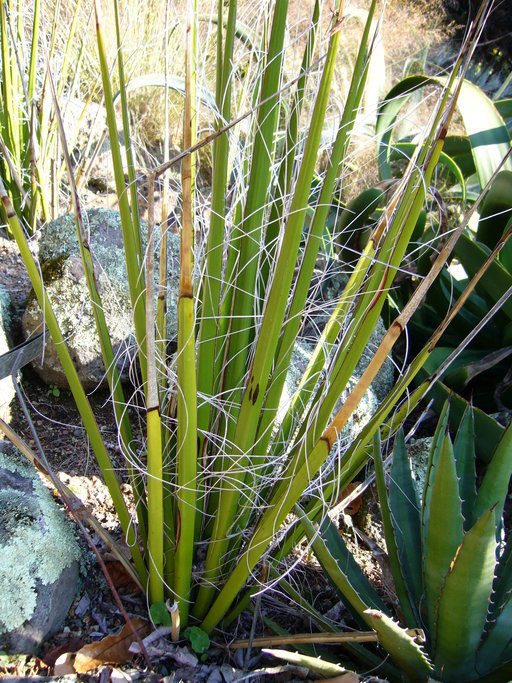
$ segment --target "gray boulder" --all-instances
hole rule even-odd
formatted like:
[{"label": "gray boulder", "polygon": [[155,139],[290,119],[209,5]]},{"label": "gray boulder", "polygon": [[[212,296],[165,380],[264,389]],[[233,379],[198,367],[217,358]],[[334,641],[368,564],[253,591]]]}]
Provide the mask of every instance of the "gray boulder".
[{"label": "gray boulder", "polygon": [[[106,377],[91,304],[78,244],[74,215],[66,214],[47,225],[42,232],[39,244],[39,253],[43,282],[82,383],[86,390],[95,389]],[[116,364],[123,380],[128,380],[135,355],[134,326],[126,270],[120,215],[114,209],[92,209],[84,213],[84,222],[89,231],[89,242],[97,277],[98,286],[116,360]],[[168,339],[174,338],[177,333],[177,299],[179,283],[179,237],[170,233],[168,237],[169,250],[168,254],[170,278],[168,282]],[[45,383],[64,388],[68,386],[54,346],[50,342],[45,351],[43,361],[33,365]],[[25,337],[42,330],[42,313],[33,291],[28,298],[22,324]],[[158,265],[155,269],[155,285],[157,281]],[[143,229],[147,239],[147,225]]]},{"label": "gray boulder", "polygon": [[[7,336],[9,326],[9,304],[10,306],[9,296],[4,287],[0,284],[0,355],[9,352],[9,346]],[[9,423],[10,419],[10,404],[14,397],[15,391],[11,377],[0,378],[0,416],[5,422]],[[2,435],[0,431],[0,439]]]},{"label": "gray boulder", "polygon": [[43,485],[34,469],[12,445],[6,442],[0,442],[0,649],[13,653],[32,653],[46,639],[59,630],[68,612],[77,588],[79,562],[79,549],[70,525],[63,512],[53,500],[48,490]]}]

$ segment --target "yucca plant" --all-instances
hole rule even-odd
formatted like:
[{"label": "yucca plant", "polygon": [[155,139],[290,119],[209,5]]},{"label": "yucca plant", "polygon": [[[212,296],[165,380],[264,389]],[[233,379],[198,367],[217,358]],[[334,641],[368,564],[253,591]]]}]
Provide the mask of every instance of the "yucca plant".
[{"label": "yucca plant", "polygon": [[[475,483],[475,435],[472,409],[466,411],[453,444],[449,431],[449,404],[446,402],[433,438],[421,497],[417,494],[402,430],[396,437],[387,491],[379,438],[375,443],[374,460],[387,552],[396,590],[398,623],[365,578],[337,531],[327,518],[317,531],[306,519],[306,529],[318,558],[358,620],[378,632],[381,648],[392,657],[402,673],[385,671],[390,679],[418,681],[432,679],[443,681],[509,681],[512,670],[512,634],[510,628],[512,574],[510,570],[511,542],[503,540],[503,511],[512,469],[510,455],[512,428],[508,427],[499,441],[477,491]],[[418,641],[405,629],[423,629],[423,637]]]},{"label": "yucca plant", "polygon": [[[58,137],[56,111],[53,105],[49,82],[50,75],[58,79],[57,91],[64,110],[72,99],[81,96],[79,78],[86,32],[82,36],[78,49],[76,45],[76,29],[84,15],[81,0],[73,4],[68,26],[65,22],[60,0],[55,2],[50,13],[40,0],[29,3],[19,0],[10,0],[0,5],[0,40],[2,55],[1,73],[0,136],[0,175],[11,197],[17,213],[33,231],[43,222],[58,216],[61,185],[65,170]],[[74,124],[68,143],[73,145],[94,90],[88,94],[80,112],[68,117]]]},{"label": "yucca plant", "polygon": [[[324,224],[339,184],[344,182],[352,132],[360,107],[375,35],[377,2],[372,0],[354,64],[352,80],[306,235],[305,218],[310,206],[337,53],[343,33],[343,2],[337,2],[327,33],[316,47],[322,17],[320,2],[315,2],[299,75],[285,80],[287,0],[270,3],[264,16],[262,47],[237,104],[232,101],[233,49],[237,23],[237,1],[219,2],[217,9],[216,111],[213,130],[196,143],[196,123],[201,102],[196,96],[197,49],[193,2],[188,7],[183,153],[149,173],[149,220],[147,244],[143,244],[130,133],[118,7],[114,1],[119,83],[127,166],[123,168],[108,64],[98,6],[96,10],[97,43],[121,219],[139,363],[145,402],[145,450],[138,453],[111,347],[73,175],[69,177],[83,259],[121,443],[133,491],[138,525],[134,525],[86,396],[80,384],[16,214],[4,188],[1,198],[88,434],[112,496],[133,560],[133,570],[147,590],[155,620],[167,597],[177,600],[183,625],[190,616],[209,632],[224,618],[261,560],[271,554],[279,561],[293,546],[296,530],[290,513],[307,490],[311,503],[306,513],[313,519],[337,496],[339,482],[349,481],[368,460],[373,433],[390,417],[450,320],[449,315],[415,359],[409,364],[362,434],[345,449],[337,439],[451,251],[471,214],[463,218],[433,265],[430,273],[390,328],[364,374],[341,406],[336,407],[378,320],[393,279],[400,268],[437,164],[478,27],[464,46],[405,173],[396,186],[323,330],[293,402],[280,408],[283,388],[300,328],[309,313],[309,290],[322,240]],[[169,355],[165,329],[166,223],[155,229],[152,201],[154,183],[174,164],[182,162],[181,261],[176,358]],[[208,231],[204,247],[194,243],[199,209],[195,191],[195,152],[205,145],[212,145],[213,180]],[[428,380],[401,405],[392,425],[400,424],[429,387]],[[158,239],[160,250],[160,284],[154,292],[154,251]],[[293,524],[284,540],[280,528]],[[66,133],[58,120],[64,150]]]}]

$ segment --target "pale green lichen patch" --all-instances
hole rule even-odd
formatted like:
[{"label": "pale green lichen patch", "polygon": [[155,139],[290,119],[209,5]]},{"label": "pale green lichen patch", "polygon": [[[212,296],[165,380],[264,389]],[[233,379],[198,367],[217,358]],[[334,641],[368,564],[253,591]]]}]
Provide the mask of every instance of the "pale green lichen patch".
[{"label": "pale green lichen patch", "polygon": [[25,490],[21,492],[8,488],[0,492],[0,634],[19,628],[26,620],[30,619],[36,606],[37,597],[36,586],[38,581],[45,585],[53,584],[59,577],[63,569],[79,559],[79,549],[68,521],[57,506],[31,466],[11,454],[13,450],[10,446],[8,455],[0,451],[0,468],[30,480],[26,483],[33,487],[33,493],[28,499]]}]

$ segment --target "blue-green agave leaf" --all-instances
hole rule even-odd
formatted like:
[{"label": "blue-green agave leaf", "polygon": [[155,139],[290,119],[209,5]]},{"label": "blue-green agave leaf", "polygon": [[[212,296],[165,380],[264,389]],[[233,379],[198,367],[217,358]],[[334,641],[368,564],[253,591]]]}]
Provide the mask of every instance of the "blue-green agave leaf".
[{"label": "blue-green agave leaf", "polygon": [[[421,548],[421,526],[420,505],[417,493],[413,483],[409,459],[407,455],[403,432],[401,429],[396,438],[393,453],[393,462],[390,474],[389,491],[389,505],[392,523],[393,534],[396,544],[398,559],[403,577],[405,581],[414,610],[418,609],[423,592]],[[386,535],[386,543],[389,547]]]},{"label": "blue-green agave leaf", "polygon": [[[481,409],[473,407],[475,427],[475,437],[476,453],[479,460],[485,464],[490,461],[504,429],[500,424]],[[431,390],[430,394],[433,400],[433,408],[439,414],[448,399],[450,402],[450,425],[452,429],[457,430],[463,416],[469,405],[467,400],[457,394],[439,380]],[[431,359],[427,359],[419,377],[429,376],[425,373],[433,373],[438,365],[429,363]]]},{"label": "blue-green agave leaf", "polygon": [[370,624],[378,635],[380,644],[386,650],[397,665],[409,676],[410,680],[420,682],[428,680],[432,670],[432,666],[421,648],[413,637],[412,637],[392,619],[379,611],[368,609],[365,614],[370,620]]},{"label": "blue-green agave leaf", "polygon": [[[475,274],[488,257],[490,253],[489,248],[482,244],[473,240],[468,236],[463,233],[457,242],[454,251],[455,254],[463,266],[467,274],[471,277]],[[512,286],[512,276],[503,265],[499,261],[495,259],[480,280],[477,286],[477,290],[485,292],[488,298],[494,303]],[[512,301],[508,300],[502,307],[503,312],[512,320]]]},{"label": "blue-green agave leaf", "polygon": [[464,414],[458,429],[453,448],[457,474],[459,481],[459,492],[462,502],[462,513],[464,520],[464,531],[468,531],[472,523],[473,517],[473,511],[476,498],[476,489],[475,485],[476,479],[475,463],[476,459],[475,446],[475,430],[474,425],[473,410],[468,406]]},{"label": "blue-green agave leaf", "polygon": [[481,673],[485,673],[489,672],[505,659],[504,654],[505,650],[512,642],[512,600],[509,595],[509,599],[502,609],[496,620],[492,625],[483,643],[480,647],[477,656],[477,668]]},{"label": "blue-green agave leaf", "polygon": [[[480,88],[465,79],[459,94],[457,105],[461,113],[468,136],[480,186],[484,187],[511,146],[510,137],[505,123],[496,106]],[[376,129],[379,146],[379,170],[383,178],[391,178],[391,172],[389,161],[391,150],[390,142],[394,126],[401,108],[415,91],[429,85],[445,86],[447,80],[443,77],[430,78],[425,76],[412,76],[403,80],[391,89],[379,109]],[[505,168],[512,171],[512,159],[506,162]]]},{"label": "blue-green agave leaf", "polygon": [[375,590],[363,573],[352,555],[348,550],[338,530],[328,517],[323,522],[318,531],[305,515],[299,513],[302,525],[311,543],[314,552],[329,578],[342,597],[345,603],[358,616],[361,621],[365,622],[364,611],[370,607],[387,612],[387,609]]},{"label": "blue-green agave leaf", "polygon": [[493,456],[487,468],[486,472],[479,489],[474,509],[474,519],[477,519],[486,510],[492,507],[494,510],[496,525],[500,524],[506,496],[507,496],[510,478],[512,474],[512,422],[504,432],[497,446]]},{"label": "blue-green agave leaf", "polygon": [[505,547],[498,559],[493,586],[493,591],[491,603],[489,609],[488,621],[491,622],[495,621],[512,593],[512,535],[509,535]]},{"label": "blue-green agave leaf", "polygon": [[450,406],[449,402],[445,402],[440,412],[438,423],[434,435],[433,440],[429,454],[422,501],[421,516],[422,540],[422,547],[425,547],[425,537],[429,519],[430,509],[430,501],[432,493],[432,485],[433,477],[439,458],[441,450],[441,445],[448,427],[448,419]]},{"label": "blue-green agave leaf", "polygon": [[423,561],[425,596],[425,602],[431,639],[435,647],[436,620],[438,603],[445,580],[456,552],[463,540],[463,520],[457,473],[451,440],[447,431],[437,447],[439,451],[437,462],[430,477],[431,496],[428,505],[428,515],[424,530]]},{"label": "blue-green agave leaf", "polygon": [[[330,579],[344,597],[348,597],[347,591],[347,581],[367,607],[373,607],[387,613],[388,610],[376,591],[363,573],[349,550],[335,525],[327,517],[320,526],[319,534],[312,544],[313,550],[319,561],[324,567]],[[354,604],[352,606],[358,611]]]},{"label": "blue-green agave leaf", "polygon": [[456,552],[442,589],[438,607],[436,635],[435,662],[436,670],[442,673],[443,679],[450,680],[458,676],[470,676],[475,674],[475,655],[485,626],[494,575],[496,544],[494,510],[489,510],[481,516],[470,530],[465,534],[463,542]]}]

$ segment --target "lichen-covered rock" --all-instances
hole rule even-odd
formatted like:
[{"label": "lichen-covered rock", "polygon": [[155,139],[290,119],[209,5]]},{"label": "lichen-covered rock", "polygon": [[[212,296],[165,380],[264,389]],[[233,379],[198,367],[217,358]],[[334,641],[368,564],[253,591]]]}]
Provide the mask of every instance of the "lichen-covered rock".
[{"label": "lichen-covered rock", "polygon": [[[0,284],[0,356],[9,351],[9,346],[7,336],[7,332],[9,328],[9,304],[10,306],[9,296],[4,287]],[[7,424],[10,420],[10,404],[15,394],[15,389],[11,377],[0,378],[0,416]],[[3,434],[0,431],[0,440]]]},{"label": "lichen-covered rock", "polygon": [[34,469],[11,444],[3,441],[0,445],[0,648],[8,652],[31,653],[47,638],[58,630],[66,617],[77,587],[79,550],[70,525],[63,512],[52,499],[50,493],[43,485]]},{"label": "lichen-covered rock", "polygon": [[[87,391],[96,387],[106,378],[90,299],[80,254],[74,214],[67,214],[45,226],[39,244],[39,254],[43,280],[54,311],[83,385]],[[122,379],[128,379],[134,356],[134,326],[126,270],[120,214],[112,209],[92,209],[84,213],[84,221],[89,233],[89,242],[97,277],[97,282],[116,360]],[[179,239],[174,235],[168,235],[169,250],[168,254],[170,278],[168,282],[168,338],[172,339],[177,334],[177,295],[179,283]],[[46,348],[42,365],[35,362],[34,368],[46,383],[65,388],[67,383],[54,346],[50,342]],[[26,337],[41,330],[42,314],[35,296],[30,293],[22,323]]]}]

